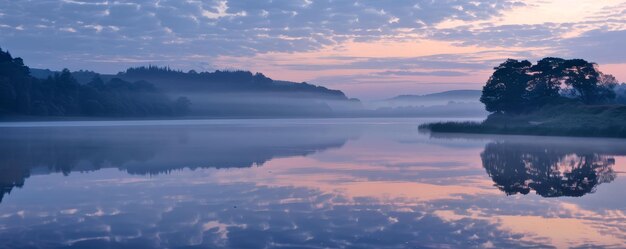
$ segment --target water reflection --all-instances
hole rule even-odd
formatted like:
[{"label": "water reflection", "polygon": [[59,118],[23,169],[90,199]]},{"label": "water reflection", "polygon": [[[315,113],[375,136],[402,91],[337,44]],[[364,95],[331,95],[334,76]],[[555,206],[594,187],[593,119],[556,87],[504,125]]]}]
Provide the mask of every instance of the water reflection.
[{"label": "water reflection", "polygon": [[[185,126],[100,127],[65,129],[42,128],[16,129],[0,134],[2,169],[9,169],[8,164],[18,165],[16,173],[0,174],[13,191],[0,205],[0,248],[217,248],[301,247],[326,248],[510,248],[626,247],[626,180],[620,175],[624,170],[626,144],[623,140],[471,136],[431,136],[417,133],[417,120],[371,120],[327,122],[301,120],[288,124],[265,121],[249,121],[226,125],[216,124]],[[540,195],[505,195],[501,189],[515,193],[536,192]],[[14,187],[21,184],[25,186],[17,191]]]},{"label": "water reflection", "polygon": [[429,135],[432,139],[444,141],[461,141],[466,142],[485,141],[484,149],[480,154],[480,158],[488,176],[493,180],[494,186],[508,195],[521,194],[525,195],[533,191],[543,197],[579,197],[594,192],[600,184],[609,183],[615,180],[618,174],[614,169],[616,156],[626,156],[626,140],[620,139],[589,138],[546,137],[462,134],[434,133]]},{"label": "water reflection", "polygon": [[160,126],[84,127],[51,127],[3,128],[0,133],[0,200],[15,187],[23,187],[26,178],[34,174],[48,174],[58,172],[68,175],[72,172],[87,172],[107,168],[117,168],[131,174],[152,175],[183,169],[212,168],[237,168],[259,166],[274,158],[297,156],[305,156],[319,151],[343,146],[348,140],[358,137],[360,129],[346,126],[292,125],[269,124],[255,125],[173,126],[164,127]]},{"label": "water reflection", "polygon": [[579,197],[589,193],[593,193],[599,184],[612,182],[616,177],[616,173],[612,168],[616,160],[611,156],[594,153],[594,148],[573,146],[567,144],[547,143],[536,143],[512,142],[497,142],[487,144],[481,158],[488,175],[492,178],[497,187],[508,195],[519,194],[527,194],[532,190],[544,197],[551,197],[568,196]]}]

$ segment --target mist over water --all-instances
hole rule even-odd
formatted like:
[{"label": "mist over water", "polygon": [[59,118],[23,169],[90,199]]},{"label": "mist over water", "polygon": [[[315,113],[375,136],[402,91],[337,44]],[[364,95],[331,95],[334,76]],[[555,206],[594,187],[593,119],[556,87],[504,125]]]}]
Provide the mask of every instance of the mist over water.
[{"label": "mist over water", "polygon": [[140,248],[225,247],[238,248],[261,247],[363,247],[367,248],[440,247],[462,248],[473,247],[517,248],[524,247],[626,247],[626,180],[626,140],[608,139],[430,134],[418,133],[417,126],[435,119],[332,119],[242,120],[41,122],[3,123],[0,131],[0,248]]}]

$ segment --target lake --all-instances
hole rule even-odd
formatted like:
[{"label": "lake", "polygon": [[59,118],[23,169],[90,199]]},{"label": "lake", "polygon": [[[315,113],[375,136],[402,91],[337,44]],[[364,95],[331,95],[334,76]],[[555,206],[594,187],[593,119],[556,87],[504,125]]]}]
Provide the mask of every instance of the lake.
[{"label": "lake", "polygon": [[270,119],[263,120],[113,121],[0,123],[0,248],[278,248],[470,248],[581,247],[626,248],[626,140],[610,139],[444,134],[419,133],[417,126],[429,119]]}]

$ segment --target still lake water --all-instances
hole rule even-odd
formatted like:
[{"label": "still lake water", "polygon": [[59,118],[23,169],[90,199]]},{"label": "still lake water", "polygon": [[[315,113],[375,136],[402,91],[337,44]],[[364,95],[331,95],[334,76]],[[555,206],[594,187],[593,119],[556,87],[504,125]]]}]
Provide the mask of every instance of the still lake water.
[{"label": "still lake water", "polygon": [[0,125],[0,248],[279,248],[463,248],[576,247],[625,248],[626,242],[626,140],[511,136],[422,134],[418,132],[417,125],[428,120],[410,119],[307,119],[303,120],[229,120],[5,123]]}]

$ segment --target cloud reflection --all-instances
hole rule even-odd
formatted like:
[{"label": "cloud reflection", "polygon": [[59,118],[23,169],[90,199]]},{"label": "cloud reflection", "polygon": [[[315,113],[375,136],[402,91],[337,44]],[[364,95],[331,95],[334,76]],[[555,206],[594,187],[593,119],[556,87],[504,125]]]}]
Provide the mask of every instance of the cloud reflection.
[{"label": "cloud reflection", "polygon": [[[623,170],[624,141],[618,140],[534,138],[489,136],[467,137],[431,137],[417,132],[416,120],[402,122],[362,120],[360,124],[337,121],[324,124],[306,121],[283,126],[281,130],[266,134],[267,124],[250,124],[226,128],[216,126],[140,128],[150,134],[168,134],[170,129],[197,136],[173,136],[173,140],[157,140],[175,144],[155,151],[154,156],[143,161],[128,162],[119,167],[108,167],[82,174],[72,171],[69,175],[47,174],[35,175],[28,179],[27,187],[11,194],[0,206],[0,246],[25,247],[29,243],[64,248],[219,247],[242,248],[254,247],[473,248],[626,247],[626,219],[624,205],[610,207],[592,198],[624,200],[623,191],[618,190],[626,183],[619,175]],[[541,171],[541,166],[562,173],[583,168],[597,169],[605,166],[618,174],[612,181],[600,184],[578,197],[544,198],[540,195],[507,195],[494,185],[491,175],[485,173],[481,152],[496,157],[510,157],[505,162],[545,156],[558,164],[532,163],[527,171],[551,175],[553,171]],[[206,155],[225,151],[208,145],[210,141],[224,141],[208,135],[211,130],[232,131],[231,136],[267,139],[258,146],[287,152],[266,160],[261,167],[179,169],[178,165],[194,161],[176,157],[195,156],[194,143],[203,146]],[[174,170],[147,176],[128,174],[127,168],[134,164],[156,165],[171,164]],[[615,157],[613,164],[568,164],[571,158],[579,159],[595,154],[601,163]],[[242,151],[260,148],[242,142],[237,148]],[[346,138],[346,129],[358,131],[353,139]],[[293,146],[317,153],[292,152]],[[194,153],[184,153],[174,150],[177,146]],[[342,141],[338,147],[322,146]],[[271,134],[285,135],[285,142]],[[199,163],[213,157],[197,157]],[[232,154],[237,157],[247,154]]]},{"label": "cloud reflection", "polygon": [[276,157],[303,156],[331,148],[341,147],[345,142],[358,136],[359,130],[336,127],[309,125],[289,126],[271,124],[259,125],[251,127],[247,125],[224,126],[219,125],[183,127],[172,126],[165,128],[160,126],[118,127],[54,127],[2,128],[0,148],[0,202],[5,193],[10,193],[14,187],[23,187],[25,179],[33,175],[61,172],[65,175],[75,172],[87,172],[107,168],[117,168],[131,174],[152,175],[171,172],[175,170],[206,168],[231,168],[259,166]]}]

